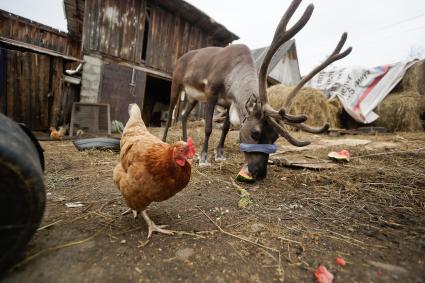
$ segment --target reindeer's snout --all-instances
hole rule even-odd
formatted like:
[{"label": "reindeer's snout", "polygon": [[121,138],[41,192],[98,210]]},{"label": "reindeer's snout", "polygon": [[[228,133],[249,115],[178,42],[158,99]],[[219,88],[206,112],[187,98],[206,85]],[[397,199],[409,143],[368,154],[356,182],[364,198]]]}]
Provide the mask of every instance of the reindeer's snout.
[{"label": "reindeer's snout", "polygon": [[245,152],[245,160],[248,166],[248,170],[255,180],[260,180],[266,178],[267,174],[267,166],[268,162],[269,154],[262,153],[256,152]]},{"label": "reindeer's snout", "polygon": [[276,152],[277,146],[274,144],[251,144],[241,143],[240,146],[242,152],[243,150],[245,157],[245,161],[247,165],[249,173],[255,180],[264,179],[267,175],[267,169],[269,154],[275,152]]}]

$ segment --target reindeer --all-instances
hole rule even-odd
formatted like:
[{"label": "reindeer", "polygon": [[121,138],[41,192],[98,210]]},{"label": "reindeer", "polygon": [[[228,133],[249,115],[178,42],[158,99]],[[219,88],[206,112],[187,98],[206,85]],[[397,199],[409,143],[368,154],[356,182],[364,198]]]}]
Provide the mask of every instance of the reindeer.
[{"label": "reindeer", "polygon": [[[351,47],[340,53],[348,34],[343,34],[337,46],[331,55],[321,64],[304,77],[289,95],[283,107],[277,111],[268,104],[267,93],[267,70],[273,55],[281,45],[292,38],[299,31],[303,28],[310,18],[314,8],[313,3],[308,6],[301,17],[291,28],[287,30],[287,24],[299,6],[302,0],[293,0],[291,4],[281,19],[275,32],[274,37],[262,64],[258,76],[253,58],[248,47],[241,44],[236,44],[225,47],[208,47],[188,52],[179,59],[173,72],[169,113],[171,114],[180,95],[187,94],[187,103],[181,117],[182,123],[183,140],[187,140],[187,120],[190,113],[199,101],[206,102],[205,115],[205,137],[199,162],[200,166],[208,165],[208,144],[212,128],[214,106],[219,105],[227,109],[222,129],[222,134],[215,152],[215,160],[224,160],[224,143],[231,124],[240,126],[240,138],[241,144],[256,145],[272,145],[281,135],[293,145],[301,147],[308,145],[310,141],[297,141],[285,128],[286,124],[310,133],[323,133],[329,129],[329,123],[317,128],[306,125],[307,116],[303,115],[296,116],[288,114],[284,109],[289,107],[297,92],[315,75],[331,63],[348,55],[352,51]],[[262,179],[266,177],[268,160],[270,152],[259,149],[252,151],[244,151],[245,160],[250,174],[256,179]],[[170,126],[172,115],[169,115],[162,141],[166,141],[168,130]]]}]

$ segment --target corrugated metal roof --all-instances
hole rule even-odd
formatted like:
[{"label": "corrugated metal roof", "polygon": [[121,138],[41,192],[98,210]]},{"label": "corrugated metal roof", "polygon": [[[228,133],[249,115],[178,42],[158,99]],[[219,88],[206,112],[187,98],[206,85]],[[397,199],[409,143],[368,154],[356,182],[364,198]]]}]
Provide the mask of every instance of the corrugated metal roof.
[{"label": "corrugated metal roof", "polygon": [[[150,0],[149,2],[160,6],[174,14],[178,14],[185,20],[207,32],[218,41],[225,43],[229,43],[240,38],[238,36],[231,32],[221,24],[217,22],[200,10],[183,0]],[[84,4],[85,0],[64,0],[64,6],[65,14],[68,24],[68,31],[72,37],[81,39],[84,14]]]},{"label": "corrugated metal roof", "polygon": [[[294,39],[288,41],[279,48],[273,56],[271,60],[270,64],[268,68],[268,73],[270,73],[279,62],[295,43]],[[262,47],[264,48],[260,48],[251,50],[252,55],[254,59],[257,68],[257,72],[259,72],[260,67],[269,48],[270,47]]]},{"label": "corrugated metal roof", "polygon": [[[281,83],[289,86],[297,84],[301,79],[295,44],[295,40],[290,40],[281,46],[274,55],[271,60],[267,73],[269,82],[274,83]],[[260,68],[269,47],[264,47],[252,50],[251,50],[257,69],[257,73],[259,73]]]}]

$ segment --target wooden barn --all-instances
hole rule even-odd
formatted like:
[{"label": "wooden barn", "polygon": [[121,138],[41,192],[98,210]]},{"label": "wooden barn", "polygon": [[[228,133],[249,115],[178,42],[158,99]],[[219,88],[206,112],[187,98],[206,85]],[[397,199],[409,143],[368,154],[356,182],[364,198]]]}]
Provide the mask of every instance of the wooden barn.
[{"label": "wooden barn", "polygon": [[224,46],[239,38],[224,27],[193,6],[182,0],[107,0],[103,1],[89,0],[64,0],[64,6],[68,27],[69,37],[76,42],[81,42],[82,48],[81,52],[84,63],[82,74],[81,101],[92,103],[109,103],[111,108],[111,119],[125,122],[128,118],[127,109],[129,103],[138,103],[143,110],[143,117],[146,123],[155,126],[161,126],[161,116],[168,107],[172,72],[177,59],[188,51],[208,46]]},{"label": "wooden barn", "polygon": [[16,121],[25,123],[33,130],[47,130],[51,125],[62,124],[67,116],[64,112],[67,108],[64,102],[72,103],[77,97],[79,90],[67,83],[67,78],[64,74],[64,69],[74,67],[80,62],[80,43],[70,40],[68,34],[22,17],[0,10],[0,112],[12,118]]},{"label": "wooden barn", "polygon": [[[187,51],[207,46],[224,46],[239,38],[224,27],[193,6],[181,0],[172,1],[160,0],[64,0],[64,9],[68,24],[68,33],[64,32],[13,14],[0,10],[0,111],[16,121],[25,123],[33,130],[46,130],[50,127],[69,123],[72,102],[78,101],[89,103],[109,103],[111,110],[111,118],[125,122],[129,103],[137,102],[143,108],[143,117],[148,124],[160,126],[161,116],[168,107],[172,70],[177,59]],[[76,68],[81,62],[83,65],[82,72],[69,75],[67,70]]]}]

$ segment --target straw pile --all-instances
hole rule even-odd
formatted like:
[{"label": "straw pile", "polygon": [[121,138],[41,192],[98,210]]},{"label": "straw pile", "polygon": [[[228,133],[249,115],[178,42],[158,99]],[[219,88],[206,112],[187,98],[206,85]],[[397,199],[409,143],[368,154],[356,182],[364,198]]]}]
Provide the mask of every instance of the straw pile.
[{"label": "straw pile", "polygon": [[407,71],[400,83],[399,87],[401,91],[415,91],[422,95],[425,95],[425,60],[421,60],[407,70]]},{"label": "straw pile", "polygon": [[[294,98],[288,112],[295,115],[305,114],[308,118],[306,124],[313,126],[323,126],[324,123],[328,122],[331,124],[331,128],[341,128],[341,116],[343,108],[337,97],[331,101],[327,101],[323,92],[320,90],[309,88],[302,88]],[[271,106],[275,109],[280,109],[286,100],[288,95],[292,89],[292,88],[281,84],[270,87],[268,90],[268,100]]]},{"label": "straw pile", "polygon": [[376,112],[380,116],[374,125],[384,127],[392,131],[422,131],[424,128],[423,120],[425,112],[425,96],[421,96],[417,91],[410,90],[390,94],[386,97],[377,108]]},{"label": "straw pile", "polygon": [[410,68],[408,70],[399,84],[390,95],[387,96],[376,109],[377,114],[381,117],[373,124],[379,126],[385,127],[392,131],[420,131],[424,130],[425,106],[425,60],[423,60],[418,62]]}]

